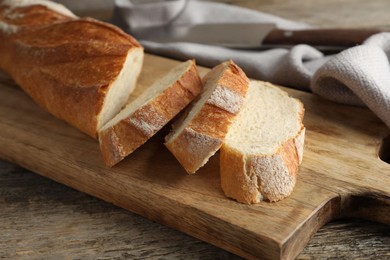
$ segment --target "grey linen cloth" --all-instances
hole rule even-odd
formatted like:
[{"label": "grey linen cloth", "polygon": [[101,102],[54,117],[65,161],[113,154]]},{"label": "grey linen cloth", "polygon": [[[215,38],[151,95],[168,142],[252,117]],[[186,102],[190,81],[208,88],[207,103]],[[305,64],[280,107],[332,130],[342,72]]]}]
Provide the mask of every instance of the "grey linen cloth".
[{"label": "grey linen cloth", "polygon": [[[285,49],[275,49],[264,51],[252,51],[231,49],[215,46],[181,42],[169,43],[160,43],[148,41],[142,41],[142,34],[138,38],[148,52],[183,60],[195,58],[198,64],[211,67],[229,59],[234,60],[250,77],[298,89],[312,92],[332,101],[350,105],[365,106],[369,108],[390,127],[390,33],[380,33],[369,38],[362,45],[350,48],[332,56],[325,56],[313,47],[306,45],[298,45],[289,50]],[[150,27],[185,25],[208,23],[255,22],[271,22],[284,29],[300,29],[309,27],[308,25],[291,21],[272,15],[230,5],[212,2],[184,0],[158,1],[146,1],[116,0],[113,18],[113,22],[131,34],[136,33]]]}]

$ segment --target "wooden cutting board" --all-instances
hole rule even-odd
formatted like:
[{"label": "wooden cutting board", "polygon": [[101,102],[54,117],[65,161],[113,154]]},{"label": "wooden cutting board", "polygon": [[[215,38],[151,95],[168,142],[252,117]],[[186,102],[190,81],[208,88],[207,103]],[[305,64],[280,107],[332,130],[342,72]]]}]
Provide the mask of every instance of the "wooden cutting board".
[{"label": "wooden cutting board", "polygon": [[[195,175],[188,176],[175,159],[162,144],[164,135],[169,131],[167,127],[118,165],[110,169],[103,165],[97,141],[87,136],[44,111],[10,81],[3,78],[0,85],[0,157],[15,163],[49,178],[127,209],[145,217],[176,229],[247,258],[276,259],[290,259],[295,257],[319,228],[330,220],[344,216],[360,217],[390,224],[390,166],[379,158],[379,152],[385,157],[388,153],[386,144],[381,150],[383,138],[389,135],[389,129],[367,109],[334,104],[314,95],[286,88],[290,95],[302,100],[306,109],[304,123],[307,128],[303,163],[300,168],[296,188],[290,197],[278,203],[263,202],[257,205],[243,205],[226,198],[219,185],[219,155],[214,156],[206,166]],[[139,95],[143,88],[161,76],[178,62],[147,54],[140,84],[135,95]],[[202,75],[208,70],[200,67]]]}]

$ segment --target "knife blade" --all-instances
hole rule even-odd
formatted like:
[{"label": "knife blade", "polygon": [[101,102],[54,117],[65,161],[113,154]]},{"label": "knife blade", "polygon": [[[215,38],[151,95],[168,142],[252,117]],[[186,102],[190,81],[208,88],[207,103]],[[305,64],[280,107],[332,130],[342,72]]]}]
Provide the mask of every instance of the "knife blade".
[{"label": "knife blade", "polygon": [[188,42],[222,46],[232,48],[259,49],[265,49],[278,47],[289,48],[298,44],[307,44],[322,50],[335,51],[339,51],[349,47],[363,43],[368,37],[382,31],[374,29],[341,29],[337,28],[315,29],[286,30],[277,28],[275,24],[267,23],[225,23],[221,24],[204,24],[161,27],[154,27],[144,28],[137,30],[133,33],[135,37],[142,40],[146,40],[164,43],[171,42]]}]

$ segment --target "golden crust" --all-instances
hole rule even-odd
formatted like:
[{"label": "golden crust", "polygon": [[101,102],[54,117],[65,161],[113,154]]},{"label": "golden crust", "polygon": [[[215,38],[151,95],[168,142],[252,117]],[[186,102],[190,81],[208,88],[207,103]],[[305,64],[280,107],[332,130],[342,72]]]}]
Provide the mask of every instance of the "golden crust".
[{"label": "golden crust", "polygon": [[227,197],[232,198],[240,202],[248,204],[256,203],[260,199],[259,196],[261,196],[257,188],[257,180],[256,176],[252,175],[252,176],[245,174],[247,171],[247,160],[245,155],[235,150],[223,145],[220,151],[220,162],[221,182],[221,186],[224,192]]},{"label": "golden crust", "polygon": [[[218,86],[214,92],[208,99],[196,115],[175,138],[171,137],[176,134],[174,129],[165,139],[166,141],[165,145],[174,155],[188,173],[194,173],[208,161],[208,160],[221,146],[230,126],[236,117],[245,98],[249,83],[249,80],[241,69],[233,61],[228,61],[214,68],[202,79],[205,85],[216,77],[221,76],[215,84]],[[224,100],[224,97],[219,97],[214,94],[220,89],[221,96],[229,92],[231,96],[236,97],[237,104],[232,104],[234,100]],[[185,113],[182,117],[186,117]]]},{"label": "golden crust", "polygon": [[185,107],[199,94],[203,86],[194,61],[192,60],[191,65],[185,73],[178,80],[159,95],[147,103],[142,106],[130,115],[116,124],[100,132],[99,137],[100,146],[105,164],[110,167],[116,164],[143,144],[167,123]]},{"label": "golden crust", "polygon": [[[227,146],[222,146],[220,155],[221,186],[226,196],[234,199],[241,203],[250,204],[258,203],[265,199],[274,202],[281,200],[290,195],[295,185],[297,172],[300,162],[298,156],[298,152],[302,152],[304,146],[298,147],[294,145],[296,138],[286,142],[277,153],[268,156],[260,155],[244,155]],[[297,138],[301,138],[304,134],[304,130],[300,132]]]},{"label": "golden crust", "polygon": [[98,116],[101,112],[105,98],[109,89],[121,71],[129,51],[142,51],[140,44],[133,38],[114,26],[90,18],[76,19],[55,12],[43,6],[31,6],[12,9],[12,13],[18,13],[17,19],[11,19],[6,15],[7,7],[0,7],[0,21],[18,29],[13,33],[7,33],[0,30],[0,49],[1,53],[0,65],[35,102],[55,116],[66,121],[92,137],[96,137],[98,122]]},{"label": "golden crust", "polygon": [[205,158],[208,158],[214,154],[214,151],[217,151],[222,146],[222,141],[218,138],[195,131],[190,128],[185,128],[183,131],[173,142],[165,143],[166,147],[172,152],[183,167],[188,173],[195,173],[205,162]]},{"label": "golden crust", "polygon": [[20,31],[23,29],[30,30],[35,27],[41,27],[46,25],[50,25],[54,23],[62,22],[70,20],[74,20],[74,17],[69,17],[57,12],[55,12],[47,7],[42,5],[32,5],[25,7],[12,8],[6,5],[0,5],[0,21],[1,21],[7,24],[18,26]]},{"label": "golden crust", "polygon": [[[303,155],[303,143],[296,141],[299,139],[303,141],[305,132],[303,127],[300,132],[293,138],[285,142],[275,154],[267,156],[257,156],[259,160],[253,160],[252,167],[254,168],[254,172],[258,177],[259,189],[263,197],[269,201],[274,202],[282,200],[291,194],[295,185],[298,168],[301,162],[300,155]],[[254,203],[261,202],[258,201]]]}]

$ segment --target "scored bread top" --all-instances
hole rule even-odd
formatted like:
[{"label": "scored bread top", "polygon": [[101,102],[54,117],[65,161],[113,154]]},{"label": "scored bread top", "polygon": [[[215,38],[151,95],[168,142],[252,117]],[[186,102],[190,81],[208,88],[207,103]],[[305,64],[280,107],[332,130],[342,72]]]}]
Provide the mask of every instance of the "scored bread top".
[{"label": "scored bread top", "polygon": [[219,149],[232,122],[239,112],[244,101],[249,82],[244,72],[232,61],[227,61],[215,67],[202,79],[205,86],[203,91],[200,95],[174,124],[173,131],[165,138],[166,142],[165,145],[174,155],[188,173],[194,173],[207,162],[210,157]]},{"label": "scored bread top", "polygon": [[13,1],[6,1],[0,4],[0,67],[8,73],[24,91],[32,97],[38,104],[57,117],[66,121],[91,136],[95,137],[97,129],[111,117],[119,111],[133,89],[142,65],[143,55],[143,48],[136,40],[116,27],[90,18],[77,19],[61,9],[43,5],[48,1],[36,0],[30,0],[24,5],[7,5]]},{"label": "scored bread top", "polygon": [[[50,25],[57,22],[62,22],[79,18],[72,13],[72,12],[62,5],[51,1],[43,0],[0,0],[0,31],[7,32],[7,29],[14,28],[13,34],[24,29],[30,30],[35,27],[40,27],[46,25]],[[9,29],[8,34],[13,33]]]}]

